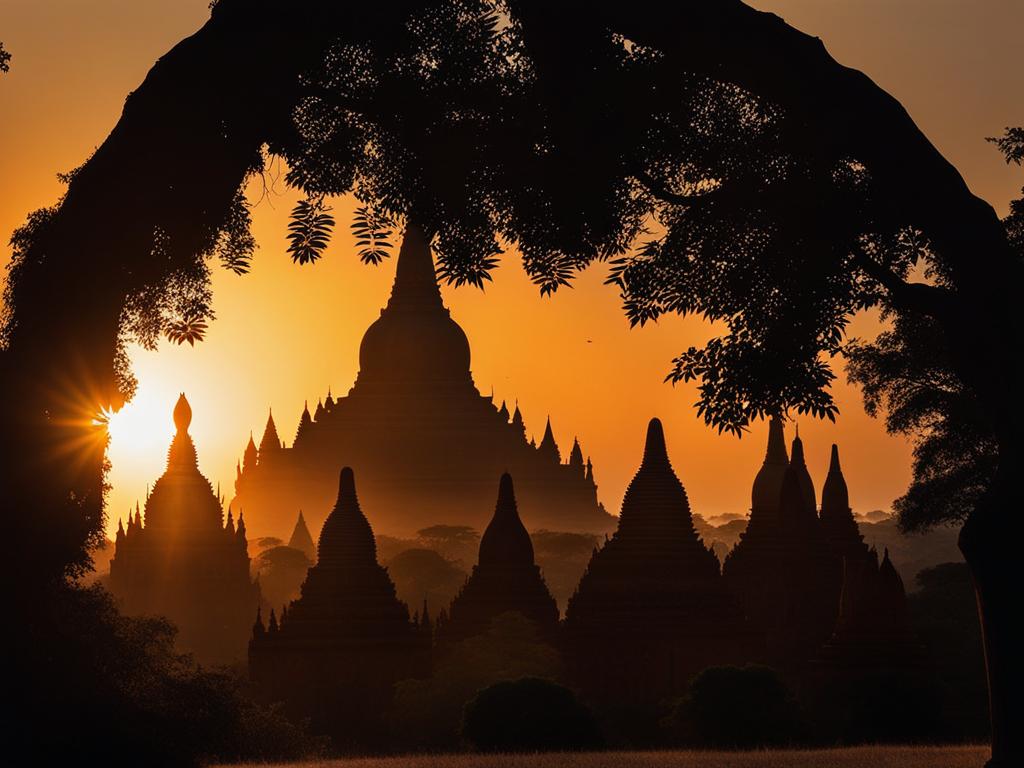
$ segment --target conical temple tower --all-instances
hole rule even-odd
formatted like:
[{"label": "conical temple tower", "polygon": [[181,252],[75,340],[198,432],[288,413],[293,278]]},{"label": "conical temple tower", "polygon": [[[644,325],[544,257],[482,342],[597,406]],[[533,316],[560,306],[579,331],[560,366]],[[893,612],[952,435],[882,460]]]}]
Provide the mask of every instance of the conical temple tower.
[{"label": "conical temple tower", "polygon": [[337,500],[320,533],[317,564],[309,570],[300,595],[266,630],[258,619],[249,648],[250,676],[269,700],[284,700],[291,711],[312,718],[315,728],[332,736],[337,746],[374,744],[384,736],[384,724],[394,681],[424,674],[429,670],[429,644],[410,622],[407,606],[398,600],[386,569],[377,563],[374,533],[360,507],[351,468],[341,470]]},{"label": "conical temple tower", "polygon": [[615,522],[599,503],[592,472],[588,475],[576,464],[564,464],[549,422],[540,450],[528,443],[522,414],[518,405],[512,418],[473,385],[469,340],[442,302],[427,238],[415,224],[409,224],[402,243],[391,296],[380,315],[366,331],[359,348],[359,373],[347,397],[328,398],[312,417],[304,410],[293,446],[282,448],[273,418],[269,418],[256,462],[247,455],[236,483],[235,505],[245,509],[253,532],[281,537],[292,525],[283,510],[305,509],[313,531],[323,522],[316,510],[328,510],[338,469],[346,465],[358,469],[362,494],[377,532],[406,536],[433,524],[468,525],[480,531],[487,525],[495,477],[508,470],[515,476],[520,513],[529,529],[607,532]]},{"label": "conical temple tower", "polygon": [[211,484],[198,470],[196,449],[188,431],[192,417],[191,407],[182,393],[173,411],[176,433],[168,453],[166,472],[157,480],[146,501],[144,520],[137,510],[125,531],[119,528],[110,575],[110,587],[122,610],[129,615],[166,615],[178,628],[177,645],[206,664],[227,664],[244,659],[248,628],[259,601],[259,590],[249,577],[249,561],[244,526],[236,530],[230,511],[227,523]]},{"label": "conical temple tower", "polygon": [[541,634],[551,639],[555,638],[559,616],[557,605],[547,588],[534,559],[534,551],[530,537],[519,517],[511,476],[506,472],[500,479],[498,498],[493,517],[482,537],[479,550],[479,560],[468,580],[451,604],[442,640],[456,640],[485,632],[494,617],[507,612],[518,612],[536,624]]},{"label": "conical temple tower", "polygon": [[799,437],[793,439],[792,460],[786,457],[782,421],[776,418],[770,421],[768,445],[764,462],[754,482],[750,520],[739,542],[727,556],[723,565],[723,574],[730,589],[739,599],[749,620],[766,637],[768,661],[783,668],[793,668],[805,663],[828,637],[836,615],[838,596],[837,574],[827,551],[817,515],[814,488],[804,461],[803,444]]},{"label": "conical temple tower", "polygon": [[595,700],[619,703],[638,700],[652,702],[682,692],[693,674],[712,664],[744,662],[757,653],[738,606],[728,594],[720,576],[717,558],[697,537],[685,491],[668,460],[661,421],[653,418],[649,425],[643,461],[624,497],[617,532],[593,557],[566,611],[566,660],[578,685]]},{"label": "conical temple tower", "polygon": [[299,550],[304,554],[310,562],[315,562],[316,558],[316,548],[305,521],[302,511],[300,510],[291,536],[288,543],[289,547]]}]

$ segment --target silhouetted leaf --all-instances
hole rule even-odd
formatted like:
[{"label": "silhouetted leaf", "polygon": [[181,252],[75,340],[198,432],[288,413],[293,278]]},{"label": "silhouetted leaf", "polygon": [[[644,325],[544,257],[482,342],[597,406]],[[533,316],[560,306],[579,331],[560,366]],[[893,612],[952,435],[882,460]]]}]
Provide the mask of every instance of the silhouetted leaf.
[{"label": "silhouetted leaf", "polygon": [[202,341],[208,328],[208,324],[204,318],[188,318],[170,322],[165,332],[168,340],[179,345],[186,342],[193,346],[198,341]]},{"label": "silhouetted leaf", "polygon": [[361,261],[367,264],[378,264],[390,255],[389,250],[393,247],[389,239],[392,235],[393,229],[391,222],[366,206],[360,206],[355,210],[351,227],[352,232],[356,239],[357,251]]},{"label": "silhouetted leaf", "polygon": [[314,200],[306,199],[300,200],[291,213],[291,221],[288,226],[289,252],[296,263],[303,264],[314,262],[320,258],[328,245],[335,220],[328,212],[332,209],[326,205],[322,196]]}]

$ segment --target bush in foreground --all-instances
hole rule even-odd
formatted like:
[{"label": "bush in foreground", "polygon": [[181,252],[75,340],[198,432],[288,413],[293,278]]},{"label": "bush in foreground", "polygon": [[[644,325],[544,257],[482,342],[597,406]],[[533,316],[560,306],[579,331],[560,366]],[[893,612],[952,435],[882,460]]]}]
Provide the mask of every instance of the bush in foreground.
[{"label": "bush in foreground", "polygon": [[600,748],[603,742],[597,723],[589,709],[579,701],[571,690],[554,682],[537,678],[523,678],[519,680],[498,683],[480,691],[466,707],[462,734],[477,750],[491,752],[579,751]]},{"label": "bush in foreground", "polygon": [[687,695],[679,702],[670,719],[670,726],[674,736],[684,743],[720,748],[752,748],[787,745],[797,740],[801,729],[798,706],[795,697],[775,670],[765,666],[749,665],[744,667],[726,666],[709,668],[698,674],[691,683]]},{"label": "bush in foreground", "polygon": [[125,617],[118,612],[110,595],[98,586],[87,588],[63,585],[54,588],[33,606],[33,621],[18,634],[17,666],[10,691],[12,699],[18,702],[18,713],[31,727],[18,729],[7,743],[7,755],[16,764],[31,764],[184,766],[216,761],[287,759],[308,755],[316,746],[301,728],[286,720],[277,709],[260,706],[245,695],[243,679],[229,670],[206,670],[174,650],[175,628],[163,619]]}]

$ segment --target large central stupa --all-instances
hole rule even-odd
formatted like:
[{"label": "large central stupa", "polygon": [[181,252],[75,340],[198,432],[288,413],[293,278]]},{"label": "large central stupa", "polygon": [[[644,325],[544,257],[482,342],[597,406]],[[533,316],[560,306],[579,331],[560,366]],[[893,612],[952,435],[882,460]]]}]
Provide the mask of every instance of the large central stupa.
[{"label": "large central stupa", "polygon": [[431,525],[467,525],[481,531],[487,525],[495,484],[505,471],[515,476],[521,516],[528,529],[604,532],[614,528],[615,521],[598,502],[592,467],[576,443],[564,464],[548,423],[542,442],[536,446],[528,440],[519,407],[511,416],[504,403],[499,407],[478,391],[471,376],[469,339],[442,303],[427,238],[416,226],[406,228],[390,299],[378,318],[365,332],[359,350],[360,371],[348,395],[334,400],[329,394],[312,415],[305,408],[291,447],[283,445],[271,415],[258,449],[251,437],[236,482],[235,508],[244,510],[251,532],[274,536],[288,530],[301,508],[313,529],[318,529],[332,504],[335,480],[342,466],[351,466],[359,475],[366,508],[373,511],[372,527],[379,533],[404,536]]}]

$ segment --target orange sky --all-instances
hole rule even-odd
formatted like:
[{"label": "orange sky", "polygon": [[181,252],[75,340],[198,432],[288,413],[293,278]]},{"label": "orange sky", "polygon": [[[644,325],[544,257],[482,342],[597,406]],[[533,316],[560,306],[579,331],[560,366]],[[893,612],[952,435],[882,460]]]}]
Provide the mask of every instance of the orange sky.
[{"label": "orange sky", "polygon": [[[316,265],[298,268],[285,255],[285,221],[296,196],[277,184],[277,192],[254,208],[254,231],[260,246],[252,273],[243,279],[219,270],[215,277],[215,321],[205,342],[195,348],[162,345],[159,352],[133,355],[140,393],[113,424],[111,525],[161,472],[172,429],[170,412],[178,391],[186,391],[195,412],[193,428],[202,470],[230,496],[234,465],[252,428],[258,437],[271,404],[283,436],[290,441],[305,398],[313,403],[331,386],[336,394],[345,394],[356,373],[358,339],[385,301],[395,265],[371,268],[358,264],[347,231],[349,202],[335,203],[340,227],[326,259]],[[669,318],[650,328],[630,330],[599,264],[580,277],[574,288],[541,300],[512,255],[507,255],[485,294],[471,288],[443,289],[446,300],[474,347],[472,369],[479,389],[521,403],[529,430],[539,436],[548,413],[565,453],[575,434],[594,461],[601,499],[614,511],[640,458],[646,419],[656,414],[665,421],[671,457],[696,511],[707,515],[748,510],[750,482],[763,454],[763,426],[743,440],[719,436],[695,418],[693,388],[661,383],[674,355],[710,333],[700,321]],[[61,191],[53,173],[77,167],[115,123],[127,93],[139,84],[156,57],[204,22],[209,0],[0,0],[0,38],[14,57],[11,72],[0,79],[0,233],[5,239],[31,209],[52,203]],[[981,138],[1024,123],[1024,70],[1019,61],[1024,4],[1015,0],[756,0],[752,5],[779,13],[796,26],[822,37],[838,60],[863,70],[901,100],[931,139],[961,169],[973,190],[1004,212],[1023,182]],[[839,441],[855,510],[885,508],[907,486],[910,448],[863,414],[858,393],[840,383],[835,390],[842,412],[838,424],[801,421],[811,473],[821,484],[831,441]],[[854,324],[854,333],[871,333],[874,323],[865,318]]]}]

